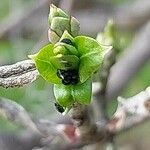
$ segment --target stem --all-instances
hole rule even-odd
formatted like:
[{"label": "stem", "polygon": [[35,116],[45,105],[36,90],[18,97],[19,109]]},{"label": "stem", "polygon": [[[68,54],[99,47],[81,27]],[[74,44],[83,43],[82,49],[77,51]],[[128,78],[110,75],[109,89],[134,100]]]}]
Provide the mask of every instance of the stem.
[{"label": "stem", "polygon": [[76,103],[73,105],[72,112],[71,116],[77,128],[77,132],[78,131],[81,138],[81,141],[84,142],[90,143],[94,140],[96,139],[93,139],[93,136],[95,136],[97,128],[96,129],[96,125],[93,124],[91,120],[91,118],[89,114],[88,107],[77,103]]}]

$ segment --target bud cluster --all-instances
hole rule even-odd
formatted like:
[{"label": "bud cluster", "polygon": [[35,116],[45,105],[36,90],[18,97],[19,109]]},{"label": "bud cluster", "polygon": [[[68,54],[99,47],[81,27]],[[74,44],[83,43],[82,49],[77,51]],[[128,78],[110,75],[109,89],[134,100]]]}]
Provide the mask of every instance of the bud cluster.
[{"label": "bud cluster", "polygon": [[78,36],[79,30],[79,22],[73,17],[66,14],[65,12],[53,5],[50,6],[49,24],[49,28],[48,35],[50,43],[42,48],[40,50],[37,54],[32,55],[28,56],[35,62],[36,67],[43,78],[49,82],[54,84],[54,94],[56,98],[57,102],[55,104],[56,109],[60,112],[64,112],[65,109],[70,108],[76,102],[82,104],[89,104],[91,99],[92,86],[91,82],[91,78],[92,74],[98,70],[102,63],[104,56],[106,52],[106,48],[100,44],[94,39],[90,37],[84,36]]},{"label": "bud cluster", "polygon": [[58,8],[52,4],[51,6],[50,4],[50,12],[48,20],[49,20],[49,27],[50,27],[48,31],[48,33],[49,41],[54,44],[58,42],[63,34],[66,29],[69,33],[70,34],[74,37],[76,37],[78,34],[80,27],[79,28],[79,23],[77,19],[71,16],[70,16],[63,11],[59,8]]}]

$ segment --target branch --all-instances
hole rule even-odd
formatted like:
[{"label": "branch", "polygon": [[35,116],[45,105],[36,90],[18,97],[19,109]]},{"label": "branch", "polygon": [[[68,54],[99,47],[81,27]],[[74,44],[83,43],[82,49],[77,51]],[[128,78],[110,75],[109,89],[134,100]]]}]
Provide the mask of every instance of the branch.
[{"label": "branch", "polygon": [[33,61],[31,60],[25,60],[23,61],[15,63],[17,64],[9,65],[1,66],[0,69],[0,78],[4,78],[12,76],[18,75],[31,71],[35,70],[35,65]]},{"label": "branch", "polygon": [[150,22],[148,22],[146,26],[144,26],[141,30],[135,37],[131,46],[125,50],[124,51],[123,53],[112,68],[108,82],[107,87],[107,99],[110,100],[117,98],[118,95],[120,95],[121,91],[125,88],[128,83],[140,69],[149,59],[150,57],[150,41],[149,43],[150,35]]},{"label": "branch", "polygon": [[0,86],[5,88],[12,87],[18,87],[23,86],[36,80],[39,75],[38,71],[36,70],[35,65],[33,62],[34,61],[28,60],[24,60],[26,61],[22,61],[12,65],[1,66],[0,69]]},{"label": "branch", "polygon": [[82,142],[89,143],[90,141],[90,143],[94,140],[96,139],[93,139],[93,136],[97,136],[95,135],[96,133],[96,127],[92,121],[91,118],[90,114],[88,110],[88,107],[86,106],[84,106],[80,104],[77,103],[73,105],[71,117],[73,120],[76,126]]},{"label": "branch", "polygon": [[0,78],[0,86],[4,88],[12,87],[11,88],[17,87],[21,87],[27,84],[31,83],[36,80],[39,74],[37,70],[33,70],[35,71],[32,71],[25,73],[24,74],[12,77],[4,78]]},{"label": "branch", "polygon": [[149,87],[144,91],[143,91],[136,95],[132,97],[126,99],[119,97],[118,100],[118,107],[116,111],[116,112],[113,117],[109,122],[107,126],[110,132],[115,133],[115,135],[118,131],[120,132],[125,131],[133,127],[134,127],[139,124],[144,122],[146,120],[150,118],[150,87]]}]

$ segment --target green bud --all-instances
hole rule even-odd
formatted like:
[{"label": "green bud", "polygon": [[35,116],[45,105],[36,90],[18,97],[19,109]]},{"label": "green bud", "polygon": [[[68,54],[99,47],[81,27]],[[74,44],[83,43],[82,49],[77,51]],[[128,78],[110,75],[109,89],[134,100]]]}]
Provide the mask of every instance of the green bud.
[{"label": "green bud", "polygon": [[59,17],[68,18],[69,16],[63,11],[59,8],[58,9],[55,5],[51,4],[50,7],[50,11],[48,21],[49,19],[49,22],[50,26],[54,17]]},{"label": "green bud", "polygon": [[55,66],[59,69],[73,69],[78,68],[79,60],[78,56],[78,52],[76,48],[75,47],[74,38],[66,31],[65,31],[59,41],[59,42],[56,43],[54,47],[53,52],[55,56],[55,60],[53,63],[54,65],[54,62],[55,62]]},{"label": "green bud", "polygon": [[[63,65],[64,65],[65,68],[63,68],[67,70],[70,69],[77,69],[79,65],[79,58],[77,56],[73,55],[64,55],[59,58],[60,59],[60,63]],[[61,69],[63,69],[62,67]]]},{"label": "green bud", "polygon": [[67,30],[65,30],[59,41],[59,42],[63,40],[64,39],[69,39],[73,42],[74,42],[74,38],[69,34]]},{"label": "green bud", "polygon": [[67,51],[67,49],[62,45],[55,45],[54,49],[53,50],[54,54],[57,55],[62,54],[63,55],[68,54]]},{"label": "green bud", "polygon": [[66,31],[65,31],[62,36],[58,43],[56,43],[53,51],[55,55],[59,54],[66,55],[74,55],[78,56],[78,51],[75,47],[74,38]]},{"label": "green bud", "polygon": [[74,69],[78,68],[79,62],[79,58],[77,56],[73,55],[66,55],[58,54],[58,55],[53,57],[53,59],[51,59],[51,61],[55,67],[55,68],[60,69],[66,70],[70,69]]},{"label": "green bud", "polygon": [[49,21],[50,29],[48,33],[49,38],[50,42],[55,44],[55,43],[59,41],[63,34],[66,29],[73,37],[77,36],[80,28],[79,26],[79,22],[73,17],[68,16],[65,12],[53,5],[51,5],[50,8]]},{"label": "green bud", "polygon": [[54,84],[54,94],[56,98],[56,100],[60,105],[64,107],[68,107],[72,105],[74,102],[73,98],[71,94],[71,86],[65,86],[62,84]]},{"label": "green bud", "polygon": [[116,27],[113,21],[114,20],[109,20],[108,23],[107,23],[103,33],[99,33],[97,37],[97,41],[100,43],[104,43],[103,44],[108,46],[111,45],[112,45],[113,48],[116,53],[117,51],[117,53],[121,51],[122,47],[121,40],[122,42],[122,38],[119,36],[119,32],[118,32]]},{"label": "green bud", "polygon": [[112,20],[109,20],[106,26],[105,27],[104,32],[98,34],[96,39],[99,43],[103,43],[105,45],[113,45],[114,39],[114,24]]}]

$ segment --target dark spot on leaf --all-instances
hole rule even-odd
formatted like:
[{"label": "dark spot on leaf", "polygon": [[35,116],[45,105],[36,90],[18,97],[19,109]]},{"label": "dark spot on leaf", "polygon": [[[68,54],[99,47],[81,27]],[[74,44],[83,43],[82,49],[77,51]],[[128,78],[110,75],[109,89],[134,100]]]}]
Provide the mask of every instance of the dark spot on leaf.
[{"label": "dark spot on leaf", "polygon": [[54,103],[55,107],[58,112],[63,113],[65,110],[62,106],[57,103]]},{"label": "dark spot on leaf", "polygon": [[78,71],[74,69],[64,70],[58,69],[57,72],[57,76],[62,79],[62,84],[66,85],[70,85],[70,84],[74,85],[78,83],[78,77],[79,79]]},{"label": "dark spot on leaf", "polygon": [[73,42],[69,39],[68,38],[64,38],[64,39],[60,41],[63,43],[64,43],[74,46]]}]

